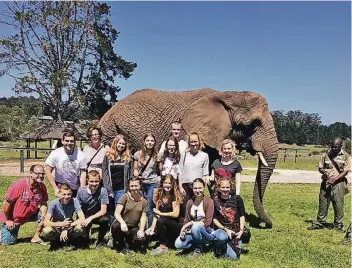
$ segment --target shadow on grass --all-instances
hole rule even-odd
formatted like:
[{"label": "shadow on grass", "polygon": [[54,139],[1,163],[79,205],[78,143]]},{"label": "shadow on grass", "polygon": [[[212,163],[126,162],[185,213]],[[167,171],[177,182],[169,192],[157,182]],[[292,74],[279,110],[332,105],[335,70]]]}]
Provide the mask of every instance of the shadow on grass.
[{"label": "shadow on grass", "polygon": [[31,241],[32,237],[27,237],[23,238],[18,238],[16,243],[18,244],[19,243],[31,243]]},{"label": "shadow on grass", "polygon": [[[324,226],[324,228],[331,230],[334,229],[334,224],[332,223],[325,223]],[[313,223],[314,221],[316,221],[311,219],[307,219],[303,221],[306,223],[314,224]]]},{"label": "shadow on grass", "polygon": [[251,213],[250,214],[246,213],[245,216],[246,222],[249,223],[249,226],[257,229],[271,229],[265,226],[261,226],[260,224],[264,222],[263,221],[255,215]]}]

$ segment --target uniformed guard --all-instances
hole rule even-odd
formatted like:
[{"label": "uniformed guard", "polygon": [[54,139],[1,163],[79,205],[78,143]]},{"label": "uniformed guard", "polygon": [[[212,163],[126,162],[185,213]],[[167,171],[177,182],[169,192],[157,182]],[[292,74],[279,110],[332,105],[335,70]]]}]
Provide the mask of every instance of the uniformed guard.
[{"label": "uniformed guard", "polygon": [[309,230],[323,229],[326,222],[329,206],[331,201],[332,202],[334,213],[334,229],[340,232],[343,232],[344,202],[344,196],[348,191],[346,175],[350,169],[350,156],[342,148],[342,139],[339,137],[335,137],[327,153],[322,154],[319,164],[318,170],[322,175],[322,180],[319,197],[319,206],[317,218],[308,229]]}]

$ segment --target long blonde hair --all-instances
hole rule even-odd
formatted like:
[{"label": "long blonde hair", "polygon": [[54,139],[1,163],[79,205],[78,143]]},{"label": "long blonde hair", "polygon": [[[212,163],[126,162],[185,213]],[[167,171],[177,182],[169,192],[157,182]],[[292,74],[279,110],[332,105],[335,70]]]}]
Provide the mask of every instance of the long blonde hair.
[{"label": "long blonde hair", "polygon": [[[111,147],[107,152],[106,154],[109,160],[115,161],[118,160],[125,163],[129,163],[131,159],[131,154],[130,152],[128,143],[126,139],[123,135],[120,134],[115,137],[112,142]],[[121,155],[118,154],[117,147],[117,143],[123,139],[126,143],[125,149],[122,151]]]}]

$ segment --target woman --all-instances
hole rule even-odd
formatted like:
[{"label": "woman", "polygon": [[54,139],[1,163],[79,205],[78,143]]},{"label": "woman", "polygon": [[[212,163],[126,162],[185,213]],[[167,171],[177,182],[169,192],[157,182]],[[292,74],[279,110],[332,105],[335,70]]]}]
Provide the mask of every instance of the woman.
[{"label": "woman", "polygon": [[216,190],[216,194],[214,198],[214,225],[217,229],[214,233],[215,238],[214,243],[215,255],[218,257],[226,253],[226,255],[232,259],[238,259],[240,256],[240,249],[242,245],[241,238],[245,225],[245,207],[242,198],[238,195],[232,194],[233,190],[233,181],[225,178],[221,178],[217,181]]},{"label": "woman", "polygon": [[146,230],[146,235],[153,235],[155,232],[160,243],[159,247],[153,250],[151,254],[154,255],[160,255],[168,252],[168,246],[173,245],[180,232],[182,225],[178,222],[178,218],[180,210],[180,205],[182,202],[182,197],[179,191],[176,181],[172,175],[168,174],[169,175],[163,176],[158,187],[154,192],[153,200],[155,205],[154,212],[154,217],[153,222],[150,228]]},{"label": "woman", "polygon": [[146,253],[146,245],[147,241],[144,232],[147,220],[146,212],[148,208],[147,201],[141,193],[142,183],[139,178],[132,178],[128,184],[128,189],[127,193],[123,194],[116,205],[115,216],[116,219],[111,228],[114,248],[118,251],[122,251],[122,253],[127,253],[131,250],[137,250],[142,253]]},{"label": "woman", "polygon": [[[229,139],[225,139],[222,143],[219,152],[221,159],[218,159],[214,161],[211,167],[212,171],[212,175],[216,175],[217,170],[221,168],[226,170],[227,171],[231,174],[231,180],[235,182],[236,186],[235,189],[236,195],[240,195],[241,178],[240,175],[242,168],[241,164],[235,159],[237,159],[236,154],[236,147],[235,143],[231,140]],[[216,178],[216,176],[213,177]]]},{"label": "woman", "polygon": [[213,230],[211,227],[213,219],[214,208],[214,204],[212,199],[204,195],[205,183],[203,179],[198,178],[193,181],[193,187],[194,197],[188,201],[186,206],[185,223],[182,228],[180,236],[176,239],[175,243],[175,247],[179,249],[184,249],[192,247],[194,248],[193,255],[197,256],[201,254],[206,243],[212,241],[214,238],[213,233],[212,235]]},{"label": "woman", "polygon": [[157,173],[157,164],[156,160],[157,156],[156,144],[154,135],[150,134],[146,134],[143,138],[143,149],[138,151],[134,154],[133,175],[137,177],[141,178],[143,184],[144,194],[148,200],[148,227],[150,227],[152,223],[153,219],[153,193],[155,188],[157,188],[160,178]]},{"label": "woman", "polygon": [[193,197],[193,192],[192,187],[193,181],[197,178],[203,178],[204,182],[209,180],[207,178],[209,174],[209,158],[208,154],[202,151],[203,145],[199,134],[193,131],[189,136],[188,143],[189,145],[188,150],[185,154],[181,156],[180,165],[182,173],[182,186],[181,190],[184,189],[185,199],[185,203]]},{"label": "woman", "polygon": [[159,164],[159,168],[161,171],[161,176],[165,176],[169,174],[175,179],[180,190],[183,194],[184,191],[182,187],[181,171],[179,163],[180,162],[180,158],[179,145],[177,141],[174,137],[171,136],[166,142],[166,146],[165,144],[166,149]]},{"label": "woman", "polygon": [[106,153],[109,148],[110,147],[101,143],[102,132],[100,128],[98,127],[89,127],[87,131],[87,135],[90,139],[90,143],[86,145],[83,149],[83,150],[87,164],[87,175],[90,170],[97,170],[102,176],[102,163],[104,159],[104,157]]},{"label": "woman", "polygon": [[102,168],[103,172],[103,183],[104,187],[107,191],[110,198],[109,207],[109,211],[113,212],[117,203],[119,199],[125,192],[126,186],[131,174],[131,155],[128,144],[126,140],[123,135],[117,135],[112,142],[111,147],[107,152],[103,162]]}]

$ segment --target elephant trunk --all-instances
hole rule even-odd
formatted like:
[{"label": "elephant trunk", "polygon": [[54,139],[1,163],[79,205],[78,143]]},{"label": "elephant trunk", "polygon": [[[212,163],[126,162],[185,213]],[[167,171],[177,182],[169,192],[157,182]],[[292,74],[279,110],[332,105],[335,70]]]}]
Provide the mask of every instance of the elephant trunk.
[{"label": "elephant trunk", "polygon": [[266,188],[269,180],[274,170],[278,155],[278,142],[277,138],[272,121],[270,120],[266,120],[267,123],[258,129],[252,138],[253,140],[253,146],[256,151],[261,152],[266,162],[265,164],[258,158],[258,168],[254,187],[253,196],[253,202],[255,210],[258,216],[261,220],[265,222],[267,228],[272,228],[272,222],[266,213],[263,206],[263,199]]}]

